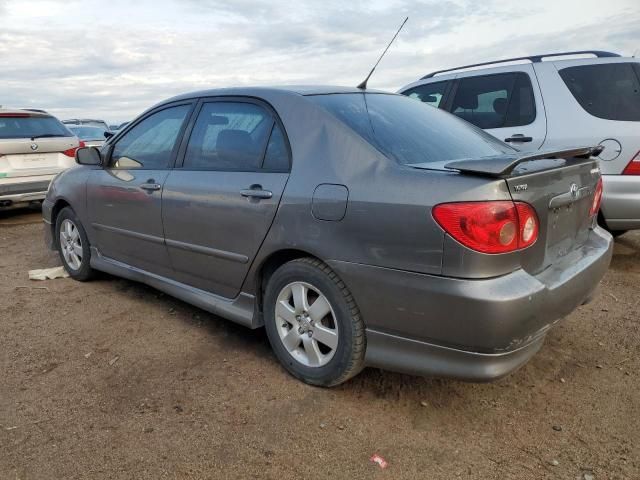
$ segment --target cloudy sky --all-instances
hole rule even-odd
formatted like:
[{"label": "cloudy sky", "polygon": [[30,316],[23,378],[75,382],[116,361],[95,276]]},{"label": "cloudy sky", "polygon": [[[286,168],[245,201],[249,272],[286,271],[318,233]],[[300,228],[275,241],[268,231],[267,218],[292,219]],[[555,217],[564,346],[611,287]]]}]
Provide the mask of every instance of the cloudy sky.
[{"label": "cloudy sky", "polygon": [[0,105],[45,108],[60,117],[91,116],[115,122],[127,120],[158,101],[184,91],[220,86],[319,83],[355,85],[364,77],[405,16],[410,20],[371,80],[370,87],[394,90],[434,69],[507,57],[563,50],[598,49],[640,55],[640,4],[638,0],[539,0],[535,2],[488,0],[359,1],[329,0],[317,1],[183,0],[0,0]]}]

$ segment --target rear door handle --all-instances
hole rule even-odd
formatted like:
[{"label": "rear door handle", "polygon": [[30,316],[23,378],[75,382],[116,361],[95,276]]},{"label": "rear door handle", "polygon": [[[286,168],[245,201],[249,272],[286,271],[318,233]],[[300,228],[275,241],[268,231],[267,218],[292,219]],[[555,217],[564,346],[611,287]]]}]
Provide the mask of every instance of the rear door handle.
[{"label": "rear door handle", "polygon": [[145,183],[140,185],[140,188],[145,190],[149,192],[154,191],[160,190],[161,189],[161,185],[156,183],[155,184],[153,180],[150,180]]},{"label": "rear door handle", "polygon": [[533,138],[529,136],[525,136],[522,134],[515,134],[510,137],[506,138],[504,141],[508,143],[511,142],[532,142]]},{"label": "rear door handle", "polygon": [[240,191],[240,194],[245,197],[259,199],[269,199],[273,196],[272,192],[267,190],[263,190],[261,186],[257,185],[253,185],[250,189],[244,189]]}]

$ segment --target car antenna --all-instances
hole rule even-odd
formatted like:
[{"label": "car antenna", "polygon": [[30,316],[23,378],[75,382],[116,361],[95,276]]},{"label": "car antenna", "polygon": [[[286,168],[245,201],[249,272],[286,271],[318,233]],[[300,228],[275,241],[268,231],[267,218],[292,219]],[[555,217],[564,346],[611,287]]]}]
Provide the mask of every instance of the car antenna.
[{"label": "car antenna", "polygon": [[393,37],[371,70],[365,79],[356,88],[364,90],[367,88],[367,82],[374,72],[379,63],[386,53],[389,48],[396,38],[408,20],[408,17],[406,17]]}]

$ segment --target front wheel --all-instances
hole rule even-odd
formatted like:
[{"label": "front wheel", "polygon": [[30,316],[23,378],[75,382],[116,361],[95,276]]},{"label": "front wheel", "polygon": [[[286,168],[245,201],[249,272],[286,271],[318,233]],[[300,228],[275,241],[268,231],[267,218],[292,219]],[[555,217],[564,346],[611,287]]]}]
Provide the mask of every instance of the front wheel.
[{"label": "front wheel", "polygon": [[329,266],[316,259],[302,258],[284,264],[269,278],[264,299],[264,314],[266,331],[271,345],[279,361],[295,377],[313,385],[326,386],[338,385],[359,373],[363,369],[366,344],[364,324],[352,295],[346,286]]},{"label": "front wheel", "polygon": [[85,231],[75,213],[69,206],[61,210],[56,219],[56,224],[55,231],[59,254],[65,269],[73,279],[84,281],[88,280],[94,275],[94,271],[90,266],[90,248],[88,239]]}]

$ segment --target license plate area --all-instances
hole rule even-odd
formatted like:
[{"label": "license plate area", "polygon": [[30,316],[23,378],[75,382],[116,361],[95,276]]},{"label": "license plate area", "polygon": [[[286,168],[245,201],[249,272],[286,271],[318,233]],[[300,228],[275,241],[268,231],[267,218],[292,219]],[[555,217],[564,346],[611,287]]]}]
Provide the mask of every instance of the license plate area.
[{"label": "license plate area", "polygon": [[549,209],[547,222],[547,254],[550,260],[565,256],[577,247],[585,243],[588,237],[588,231],[589,227],[588,214],[589,204],[583,199],[579,201],[558,207],[553,207]]},{"label": "license plate area", "polygon": [[38,169],[56,167],[58,164],[58,154],[26,154],[22,155],[12,155],[8,156],[8,162],[11,169],[16,170]]}]

